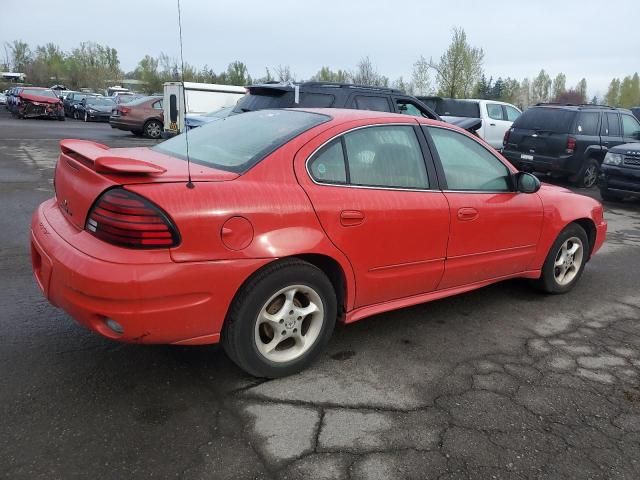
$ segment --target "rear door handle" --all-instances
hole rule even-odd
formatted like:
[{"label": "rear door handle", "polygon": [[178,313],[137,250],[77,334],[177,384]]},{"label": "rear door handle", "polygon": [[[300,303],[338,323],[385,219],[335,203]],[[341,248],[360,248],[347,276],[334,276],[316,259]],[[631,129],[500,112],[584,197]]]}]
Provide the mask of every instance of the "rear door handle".
[{"label": "rear door handle", "polygon": [[461,221],[470,221],[475,219],[478,217],[479,213],[475,208],[469,207],[463,207],[458,210],[457,215],[458,219]]},{"label": "rear door handle", "polygon": [[496,126],[496,124],[494,123],[490,123],[490,126]]},{"label": "rear door handle", "polygon": [[340,217],[340,221],[341,225],[346,226],[353,226],[358,225],[364,222],[365,216],[363,212],[355,210],[346,210],[341,212]]}]

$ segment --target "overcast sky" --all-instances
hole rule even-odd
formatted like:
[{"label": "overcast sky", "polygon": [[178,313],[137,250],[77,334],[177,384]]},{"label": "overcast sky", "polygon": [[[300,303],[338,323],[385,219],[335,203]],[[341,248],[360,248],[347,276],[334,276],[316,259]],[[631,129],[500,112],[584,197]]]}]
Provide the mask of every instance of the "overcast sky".
[{"label": "overcast sky", "polygon": [[[502,0],[447,0],[443,1],[407,0],[384,1],[380,0],[260,1],[182,0],[184,60],[198,67],[207,64],[216,71],[223,70],[230,61],[240,60],[246,63],[252,76],[263,76],[266,66],[289,65],[298,78],[308,78],[324,65],[337,69],[353,69],[361,57],[369,56],[379,72],[393,80],[401,75],[409,79],[413,64],[419,56],[439,58],[449,44],[452,26],[464,27],[471,45],[483,48],[485,53],[484,69],[487,76],[532,77],[543,67],[553,78],[559,71],[566,74],[568,87],[575,85],[582,77],[587,78],[590,96],[604,94],[611,77],[623,77],[640,69],[640,3],[636,0],[530,0],[526,1]],[[66,0],[59,2],[48,0],[19,0],[14,21],[6,8],[0,14],[0,41],[20,39],[34,46],[53,41],[68,51],[82,41],[89,40],[117,48],[124,71],[132,70],[145,54],[156,56],[161,52],[178,57],[177,0]]]}]

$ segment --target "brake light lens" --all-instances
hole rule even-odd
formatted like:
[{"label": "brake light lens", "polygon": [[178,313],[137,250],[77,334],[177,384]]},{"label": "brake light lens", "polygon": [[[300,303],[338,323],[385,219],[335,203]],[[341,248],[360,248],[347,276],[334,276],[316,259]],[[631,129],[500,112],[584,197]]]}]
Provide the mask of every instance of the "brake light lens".
[{"label": "brake light lens", "polygon": [[121,115],[125,115],[125,114],[129,113],[130,109],[129,107],[118,107],[118,109]]},{"label": "brake light lens", "polygon": [[511,131],[511,129],[507,129],[505,132],[503,139],[503,147],[505,147],[507,146]]},{"label": "brake light lens", "polygon": [[573,153],[574,153],[576,146],[576,139],[573,137],[568,137],[566,149],[566,153],[570,154]]},{"label": "brake light lens", "polygon": [[100,196],[89,213],[85,227],[87,231],[96,237],[110,244],[127,248],[141,249],[168,248],[178,246],[180,239],[177,229],[167,214],[154,204],[142,196],[121,188],[116,188],[107,191]]}]

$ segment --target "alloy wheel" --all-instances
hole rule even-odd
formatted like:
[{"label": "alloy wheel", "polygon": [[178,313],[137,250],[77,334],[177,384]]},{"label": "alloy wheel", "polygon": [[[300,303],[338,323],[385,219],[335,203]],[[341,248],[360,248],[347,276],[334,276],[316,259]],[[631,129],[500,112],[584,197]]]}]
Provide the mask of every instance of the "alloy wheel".
[{"label": "alloy wheel", "polygon": [[288,362],[299,358],[312,347],[319,338],[324,321],[324,307],[320,296],[313,288],[303,285],[293,285],[284,288],[272,295],[262,308],[255,323],[254,336],[255,345],[262,356],[275,363]]},{"label": "alloy wheel", "polygon": [[563,286],[572,282],[580,270],[584,257],[584,249],[582,241],[577,237],[570,237],[563,243],[556,256],[554,264],[554,277],[557,284]]},{"label": "alloy wheel", "polygon": [[598,168],[594,165],[590,165],[585,171],[583,178],[583,183],[585,187],[589,188],[595,185],[597,180],[598,172]]}]

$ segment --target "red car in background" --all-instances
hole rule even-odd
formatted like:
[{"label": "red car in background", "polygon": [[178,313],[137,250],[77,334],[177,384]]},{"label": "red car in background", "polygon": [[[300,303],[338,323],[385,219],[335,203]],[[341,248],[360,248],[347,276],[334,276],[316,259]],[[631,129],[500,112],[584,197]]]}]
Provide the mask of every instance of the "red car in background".
[{"label": "red car in background", "polygon": [[41,117],[56,118],[61,121],[65,121],[63,102],[53,90],[45,88],[33,87],[23,87],[15,99],[15,105],[13,105],[12,112],[19,118],[32,118]]},{"label": "red car in background", "polygon": [[127,103],[119,104],[114,108],[111,116],[109,122],[112,128],[129,131],[136,135],[143,136],[154,139],[160,138],[163,128],[164,113],[163,112],[163,96],[149,96],[132,100]]},{"label": "red car in background", "polygon": [[350,323],[375,314],[450,296],[516,277],[529,278],[546,293],[566,293],[578,282],[588,260],[603,244],[607,227],[600,202],[556,186],[543,185],[531,174],[517,171],[487,143],[448,123],[390,113],[339,109],[295,110],[264,110],[227,117],[187,132],[172,139],[150,148],[111,148],[83,140],[63,140],[55,175],[55,195],[34,212],[31,228],[31,253],[36,280],[46,297],[85,326],[109,338],[126,342],[192,345],[221,342],[229,356],[246,371],[260,377],[277,377],[294,373],[309,365],[329,340],[336,321]]}]

